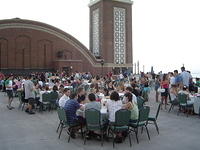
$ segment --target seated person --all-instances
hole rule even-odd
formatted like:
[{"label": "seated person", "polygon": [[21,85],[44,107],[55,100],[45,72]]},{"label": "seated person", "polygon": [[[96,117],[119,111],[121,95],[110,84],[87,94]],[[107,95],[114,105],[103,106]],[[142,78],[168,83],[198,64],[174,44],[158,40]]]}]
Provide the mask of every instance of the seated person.
[{"label": "seated person", "polygon": [[121,109],[123,105],[122,106],[122,101],[120,99],[119,94],[115,91],[113,91],[110,96],[110,100],[107,101],[107,106],[109,117],[109,121],[111,122],[115,122],[115,112]]},{"label": "seated person", "polygon": [[150,100],[149,99],[149,97],[150,89],[148,83],[146,83],[145,82],[144,87],[142,91],[142,96],[145,100],[146,101]]},{"label": "seated person", "polygon": [[79,87],[77,90],[78,97],[77,101],[79,102],[77,103],[83,103],[84,100],[85,102],[85,97],[86,99],[85,94],[86,93],[84,89],[85,88]]},{"label": "seated person", "polygon": [[[120,99],[119,94],[115,91],[113,91],[110,96],[110,100],[107,101],[108,116],[110,117],[108,117],[110,124],[111,124],[115,122],[115,114],[118,110],[122,109],[122,107],[123,105],[121,100]],[[120,143],[123,141],[123,137],[122,132],[118,132],[116,133],[115,142]]]},{"label": "seated person", "polygon": [[[132,92],[133,88],[132,90],[132,87],[126,87],[125,92],[126,93],[131,93],[132,95],[132,103],[133,101],[136,105],[137,103],[137,98]],[[123,103],[125,100],[125,96],[123,99]]]},{"label": "seated person", "polygon": [[130,93],[126,93],[124,96],[125,100],[125,104],[123,106],[124,109],[127,109],[131,111],[131,118],[130,122],[133,123],[137,122],[139,114],[138,108],[137,103],[136,105],[133,101],[132,103],[132,94]]},{"label": "seated person", "polygon": [[111,93],[115,90],[115,88],[112,81],[111,81],[107,84],[107,88],[110,94]]},{"label": "seated person", "polygon": [[90,109],[92,108],[100,111],[101,109],[101,104],[100,103],[96,101],[96,97],[94,93],[90,93],[88,96],[88,98],[90,102],[85,105],[85,110]]},{"label": "seated person", "polygon": [[61,84],[59,87],[59,98],[62,97],[64,89],[64,85]]},{"label": "seated person", "polygon": [[60,107],[64,108],[66,101],[70,99],[69,97],[71,92],[70,89],[66,88],[63,90],[63,96],[60,98],[58,104],[59,102],[59,107]]},{"label": "seated person", "polygon": [[200,87],[200,78],[196,78],[196,86],[199,87]]},{"label": "seated person", "polygon": [[140,90],[135,83],[132,83],[131,86],[133,90],[132,89],[132,93],[137,97],[140,96]]},{"label": "seated person", "polygon": [[[101,106],[100,102],[98,102],[96,101],[96,97],[94,93],[90,93],[88,96],[88,98],[90,102],[85,104],[85,110],[91,109],[95,109],[99,111],[101,110]],[[87,136],[89,137],[87,138],[91,138],[97,136],[98,134],[92,131],[90,131]],[[102,121],[101,122],[102,124]]]},{"label": "seated person", "polygon": [[[79,116],[76,115],[77,110],[80,109],[84,110],[83,106],[80,105],[77,100],[77,94],[75,93],[71,93],[69,97],[70,99],[66,101],[64,108],[64,109],[66,113],[68,124],[72,126],[81,126],[81,127],[85,125],[85,119],[83,117]],[[71,135],[69,135],[73,138],[77,137],[75,135],[75,128],[72,128]]]},{"label": "seated person", "polygon": [[109,92],[107,88],[104,88],[103,91],[103,93],[105,97],[108,96],[109,96]]},{"label": "seated person", "polygon": [[171,100],[173,103],[177,103],[176,102],[178,103],[178,99],[177,100],[178,93],[178,89],[176,85],[171,85],[170,94]]},{"label": "seated person", "polygon": [[194,101],[192,101],[189,99],[189,95],[190,93],[186,90],[188,90],[187,86],[183,86],[183,89],[178,92],[178,94],[183,94],[187,95],[187,104],[194,104]]}]

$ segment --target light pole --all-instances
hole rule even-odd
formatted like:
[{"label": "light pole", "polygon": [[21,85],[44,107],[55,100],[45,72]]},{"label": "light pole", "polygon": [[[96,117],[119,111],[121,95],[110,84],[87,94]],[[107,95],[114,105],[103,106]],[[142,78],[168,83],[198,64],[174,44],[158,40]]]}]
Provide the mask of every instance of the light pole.
[{"label": "light pole", "polygon": [[137,69],[138,73],[137,71],[138,75],[140,73],[139,70],[139,60],[137,63]]},{"label": "light pole", "polygon": [[101,63],[101,74],[103,78],[103,70],[104,60],[102,59],[100,63]]}]

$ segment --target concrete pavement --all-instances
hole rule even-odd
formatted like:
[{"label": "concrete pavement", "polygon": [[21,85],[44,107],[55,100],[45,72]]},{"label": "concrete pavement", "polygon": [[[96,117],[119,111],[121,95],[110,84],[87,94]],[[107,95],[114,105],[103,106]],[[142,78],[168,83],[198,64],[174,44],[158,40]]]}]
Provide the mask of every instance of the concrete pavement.
[{"label": "concrete pavement", "polygon": [[[17,109],[19,102],[17,98],[14,99],[13,106],[15,106],[15,110],[8,110],[6,106],[7,104],[7,96],[0,92],[0,150],[71,150],[69,149],[77,150],[100,150],[108,150],[112,149],[112,142],[104,142],[104,146],[102,148],[100,141],[95,140],[91,140],[87,141],[86,145],[83,145],[83,140],[79,137],[76,139],[71,139],[70,143],[67,143],[67,135],[64,130],[61,136],[61,139],[57,139],[58,135],[56,132],[56,130],[58,123],[57,112],[49,112],[37,113],[34,115],[29,115],[22,111]],[[120,149],[127,150],[125,149],[150,150],[173,150],[177,149],[186,150],[200,150],[200,118],[197,116],[191,116],[187,117],[183,114],[176,116],[177,108],[176,108],[169,113],[165,110],[161,110],[158,120],[158,124],[160,129],[160,134],[158,135],[153,125],[149,125],[149,130],[151,138],[149,142],[145,130],[142,135],[139,133],[139,139],[140,143],[137,144],[134,133],[132,136],[132,142],[133,146],[130,148],[129,144],[128,139],[122,144],[116,144],[116,149]],[[154,93],[151,93],[150,102],[147,104],[151,106],[151,113],[154,114],[158,105],[154,101]]]}]

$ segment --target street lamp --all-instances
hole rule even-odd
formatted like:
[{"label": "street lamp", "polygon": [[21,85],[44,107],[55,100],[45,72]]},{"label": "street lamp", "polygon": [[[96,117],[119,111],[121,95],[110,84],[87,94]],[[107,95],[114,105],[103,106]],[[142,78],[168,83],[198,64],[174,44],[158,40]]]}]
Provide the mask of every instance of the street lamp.
[{"label": "street lamp", "polygon": [[101,72],[103,78],[103,70],[104,60],[102,59],[100,63],[101,63]]}]

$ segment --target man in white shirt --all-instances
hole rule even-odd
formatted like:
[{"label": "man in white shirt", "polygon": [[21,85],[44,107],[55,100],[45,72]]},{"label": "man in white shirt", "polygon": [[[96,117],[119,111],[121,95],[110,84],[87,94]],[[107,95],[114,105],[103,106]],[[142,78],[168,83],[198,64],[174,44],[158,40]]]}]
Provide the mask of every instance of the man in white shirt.
[{"label": "man in white shirt", "polygon": [[183,86],[185,86],[189,87],[190,79],[191,81],[192,77],[190,73],[186,71],[185,72],[185,67],[181,67],[181,69],[182,73],[180,75],[182,79]]},{"label": "man in white shirt", "polygon": [[66,88],[65,88],[63,92],[64,94],[63,95],[59,100],[59,107],[60,107],[64,108],[66,101],[70,99],[69,97],[71,93],[70,89]]}]

